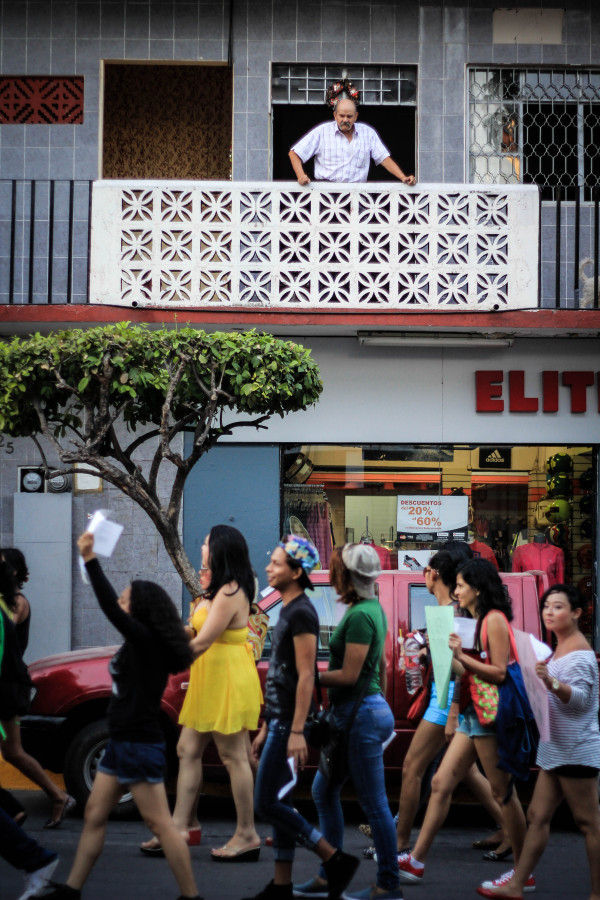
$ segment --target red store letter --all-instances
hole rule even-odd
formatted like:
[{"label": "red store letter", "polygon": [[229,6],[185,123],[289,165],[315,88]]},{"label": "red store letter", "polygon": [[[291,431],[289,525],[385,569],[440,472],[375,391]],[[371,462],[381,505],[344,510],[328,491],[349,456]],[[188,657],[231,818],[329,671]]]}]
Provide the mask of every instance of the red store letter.
[{"label": "red store letter", "polygon": [[558,371],[542,371],[543,395],[543,413],[553,413],[558,411],[559,407],[559,395],[558,390],[559,384],[558,375]]},{"label": "red store letter", "polygon": [[585,413],[587,405],[587,387],[594,384],[594,372],[572,371],[563,373],[562,381],[564,386],[570,387],[571,391],[571,413]]},{"label": "red store letter", "polygon": [[476,386],[476,412],[502,412],[504,409],[504,402],[502,398],[503,370],[481,370],[475,372]]},{"label": "red store letter", "polygon": [[539,402],[537,398],[532,398],[526,397],[524,393],[525,371],[509,371],[509,406],[510,412],[537,412],[539,407]]}]

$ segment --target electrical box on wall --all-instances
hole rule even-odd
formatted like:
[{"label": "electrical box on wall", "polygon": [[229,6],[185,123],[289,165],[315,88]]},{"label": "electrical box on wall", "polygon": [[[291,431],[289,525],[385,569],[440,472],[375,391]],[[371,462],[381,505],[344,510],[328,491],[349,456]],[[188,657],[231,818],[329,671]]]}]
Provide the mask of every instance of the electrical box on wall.
[{"label": "electrical box on wall", "polygon": [[41,493],[63,493],[71,490],[71,479],[69,475],[59,474],[46,478],[42,467],[38,466],[19,466],[18,473],[17,492],[30,494]]}]

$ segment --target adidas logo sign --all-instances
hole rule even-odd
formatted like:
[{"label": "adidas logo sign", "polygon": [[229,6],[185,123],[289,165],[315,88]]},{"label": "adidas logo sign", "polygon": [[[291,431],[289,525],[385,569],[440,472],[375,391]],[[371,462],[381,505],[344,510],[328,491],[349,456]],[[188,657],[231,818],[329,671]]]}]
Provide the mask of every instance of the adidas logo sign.
[{"label": "adidas logo sign", "polygon": [[496,449],[490,454],[486,458],[486,462],[491,463],[498,462],[503,462],[503,458],[500,452]]}]

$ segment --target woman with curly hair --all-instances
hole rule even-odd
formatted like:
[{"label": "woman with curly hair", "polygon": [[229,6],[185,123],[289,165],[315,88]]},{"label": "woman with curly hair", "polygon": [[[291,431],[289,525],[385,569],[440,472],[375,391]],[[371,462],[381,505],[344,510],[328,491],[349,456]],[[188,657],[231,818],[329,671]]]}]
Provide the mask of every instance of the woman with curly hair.
[{"label": "woman with curly hair", "polygon": [[[503,831],[513,849],[514,859],[518,860],[523,844],[526,826],[524,814],[509,773],[496,767],[499,762],[495,725],[481,723],[471,699],[463,710],[463,720],[453,738],[432,782],[432,792],[423,824],[413,851],[400,854],[398,861],[401,879],[408,883],[422,883],[426,857],[438,831],[446,819],[454,790],[478,757],[491,786],[493,795],[501,810]],[[510,650],[509,625],[512,615],[510,600],[495,567],[487,560],[475,558],[461,566],[457,572],[455,593],[460,607],[476,619],[475,646],[478,652],[471,655],[463,650],[460,636],[450,634],[449,645],[461,672],[461,694],[465,696],[475,675],[486,685],[499,685],[505,680]],[[481,645],[481,633],[484,622],[487,630],[486,648]],[[459,704],[460,697],[453,697],[453,703]]]},{"label": "woman with curly hair", "polygon": [[[29,574],[23,554],[15,548],[0,549],[0,613],[3,618],[5,637],[5,652],[0,671],[0,721],[5,736],[0,735],[0,751],[4,760],[16,768],[45,792],[52,804],[52,814],[43,827],[48,828],[59,827],[67,813],[75,807],[75,800],[54,783],[35,758],[26,753],[21,743],[20,716],[28,712],[31,689],[31,682],[23,656],[27,647],[29,634],[30,606],[21,589]],[[8,810],[23,819],[25,810],[4,794],[3,798],[9,802]]]},{"label": "woman with curly hair", "polygon": [[76,900],[103,848],[107,822],[111,811],[125,790],[129,789],[145,821],[158,837],[181,892],[180,900],[199,900],[187,844],[171,819],[164,782],[164,772],[166,760],[164,736],[160,721],[160,704],[169,674],[185,670],[191,664],[192,656],[181,619],[167,593],[159,586],[149,581],[135,580],[118,597],[103,572],[93,549],[94,535],[85,532],[78,540],[78,546],[100,606],[110,622],[126,639],[109,664],[113,688],[108,714],[110,740],[100,763],[85,810],[83,829],[72,868],[65,884],[50,883],[50,888],[43,896],[57,900]]},{"label": "woman with curly hair", "polygon": [[[232,526],[218,525],[212,528],[202,547],[201,583],[208,582],[203,596],[195,606],[191,623],[193,635],[190,646],[196,659],[190,673],[190,681],[179,720],[183,726],[178,745],[179,767],[176,804],[173,815],[174,823],[190,844],[200,844],[200,830],[195,821],[198,794],[202,779],[202,756],[212,739],[229,774],[237,817],[235,833],[224,846],[211,850],[211,858],[218,862],[246,862],[259,860],[260,838],[254,826],[254,780],[248,752],[248,731],[257,727],[262,697],[258,675],[248,637],[248,619],[255,590],[255,576],[250,562],[247,544],[242,534]],[[140,849],[147,855],[161,854],[160,840],[155,838],[142,844]]]}]

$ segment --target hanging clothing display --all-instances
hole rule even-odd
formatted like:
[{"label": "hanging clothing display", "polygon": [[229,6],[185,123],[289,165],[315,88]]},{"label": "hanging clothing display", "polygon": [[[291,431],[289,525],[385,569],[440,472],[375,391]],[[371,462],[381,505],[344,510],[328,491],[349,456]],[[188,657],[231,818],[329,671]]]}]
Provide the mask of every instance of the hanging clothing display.
[{"label": "hanging clothing display", "polygon": [[322,485],[303,485],[285,484],[284,489],[284,529],[285,533],[300,534],[309,539],[317,549],[319,553],[321,568],[328,569],[331,555],[334,546],[333,537],[330,506]]},{"label": "hanging clothing display", "polygon": [[[565,575],[565,556],[562,549],[545,541],[541,542],[534,541],[515,548],[512,559],[512,572],[519,572],[540,570],[547,573],[550,585],[558,583],[564,583]],[[538,579],[538,591],[543,587],[540,579]]]}]

